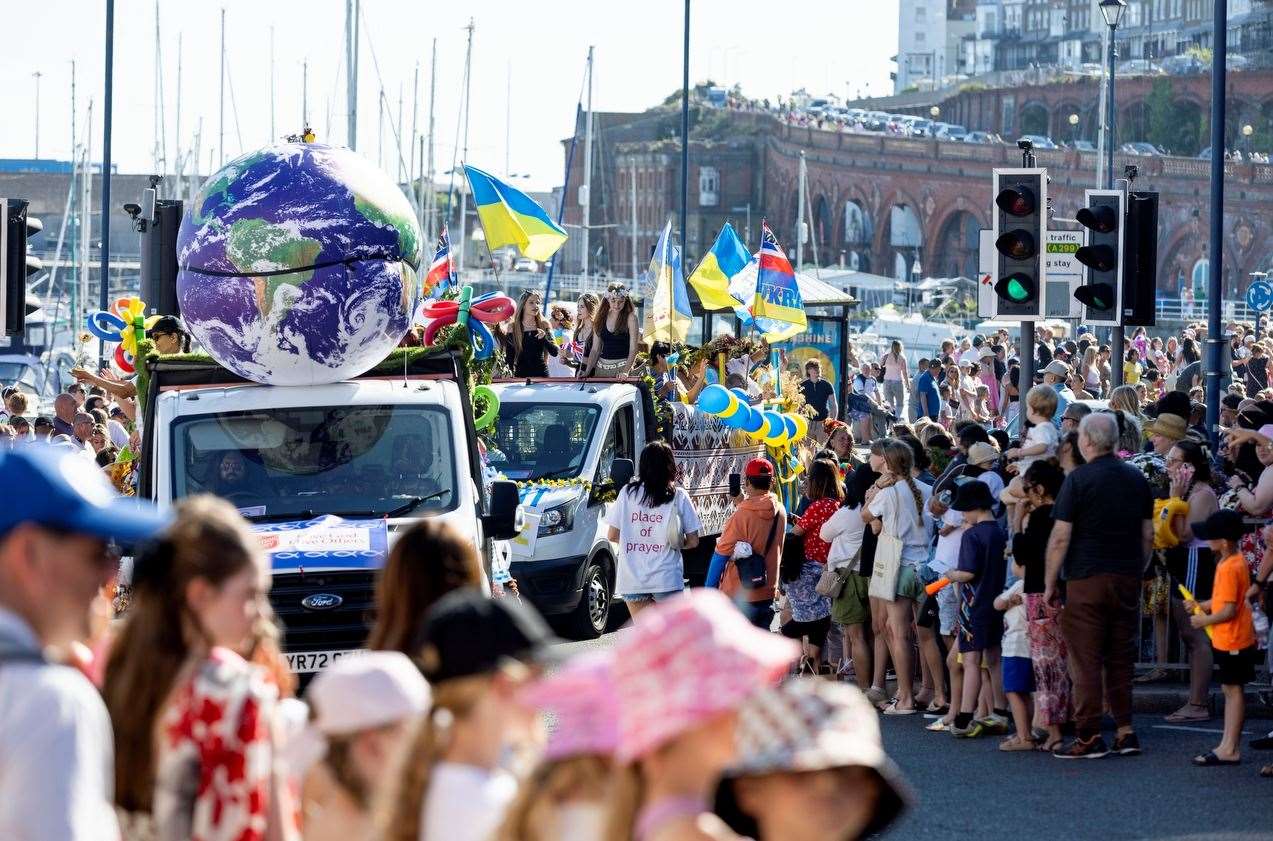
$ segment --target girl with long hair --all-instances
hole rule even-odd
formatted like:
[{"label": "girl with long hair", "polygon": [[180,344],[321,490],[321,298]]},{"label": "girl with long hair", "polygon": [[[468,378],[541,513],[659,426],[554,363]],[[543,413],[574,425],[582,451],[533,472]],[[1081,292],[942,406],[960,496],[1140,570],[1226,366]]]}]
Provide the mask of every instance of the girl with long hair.
[{"label": "girl with long hair", "polygon": [[527,290],[520,296],[510,337],[513,354],[513,372],[516,377],[548,377],[547,356],[557,357],[559,350],[551,335],[552,326],[541,312],[542,297],[538,291]]},{"label": "girl with long hair", "polygon": [[432,690],[432,706],[402,758],[402,765],[389,773],[393,784],[379,808],[377,837],[383,841],[487,841],[499,826],[517,792],[517,780],[507,769],[510,761],[517,762],[540,737],[536,715],[516,700],[542,667],[555,640],[541,617],[531,608],[514,599],[492,599],[480,592],[460,589],[439,600],[420,628],[416,661]]},{"label": "girl with long hair", "polygon": [[575,376],[574,363],[569,347],[572,341],[572,335],[575,329],[575,322],[572,309],[569,304],[553,303],[549,308],[549,320],[551,327],[551,339],[558,347],[558,354],[550,355],[547,361],[549,376],[567,378]]},{"label": "girl with long hair", "polygon": [[[898,680],[898,695],[883,711],[890,715],[909,715],[917,712],[912,686],[911,628],[914,604],[922,588],[916,567],[928,559],[928,530],[925,513],[931,488],[916,481],[912,476],[913,454],[911,447],[902,441],[887,439],[879,456],[881,477],[868,492],[866,505],[862,514],[864,522],[877,534],[888,534],[901,544],[900,571],[897,577],[895,598],[891,601],[876,598],[885,611],[888,648]],[[876,457],[872,446],[873,462]]]},{"label": "girl with long hair", "polygon": [[576,303],[576,323],[570,347],[571,365],[577,369],[577,373],[582,374],[585,369],[585,364],[595,340],[595,317],[600,304],[598,296],[591,292],[583,292]]},{"label": "girl with long hair", "polygon": [[[1194,537],[1193,525],[1204,521],[1219,509],[1218,497],[1212,486],[1212,471],[1208,452],[1202,444],[1187,438],[1176,442],[1167,453],[1165,462],[1170,482],[1170,496],[1188,503],[1188,510],[1171,518],[1168,525],[1177,544],[1162,551],[1168,574],[1175,583],[1182,584],[1193,592],[1196,602],[1210,599],[1217,559],[1205,540]],[[1213,664],[1212,649],[1204,630],[1192,627],[1176,587],[1170,587],[1170,612],[1188,654],[1190,670],[1190,693],[1187,703],[1166,718],[1174,724],[1209,720],[1211,715],[1208,703],[1210,678]],[[1163,649],[1167,645],[1164,632]]]},{"label": "girl with long hair", "polygon": [[375,621],[367,642],[367,649],[395,651],[411,656],[416,655],[415,638],[422,621],[434,604],[451,591],[464,588],[479,590],[483,587],[483,572],[472,542],[453,527],[437,519],[423,519],[401,533],[378,576],[375,593]]},{"label": "girl with long hair", "polygon": [[1101,388],[1102,382],[1101,371],[1097,361],[1098,350],[1096,346],[1089,344],[1084,351],[1079,366],[1079,372],[1082,376],[1086,391],[1090,392],[1093,396],[1098,397],[1102,394]]},{"label": "girl with long hair", "polygon": [[[1122,411],[1124,418],[1124,424],[1120,426],[1120,436],[1119,449],[1127,449],[1134,453],[1139,452],[1142,446],[1145,418],[1141,411],[1141,401],[1135,388],[1130,385],[1120,385],[1110,392],[1108,407],[1110,411]],[[1135,432],[1121,433],[1129,427]],[[1135,446],[1124,446],[1133,442]]]},{"label": "girl with long hair", "polygon": [[614,769],[613,756],[618,741],[618,699],[614,690],[613,655],[607,651],[577,655],[552,674],[535,681],[518,695],[517,702],[550,718],[554,722],[541,759],[523,783],[493,841],[601,841],[606,823],[606,800]]},{"label": "girl with long hair", "polygon": [[818,458],[810,463],[806,481],[806,496],[810,502],[803,515],[796,517],[790,534],[804,538],[804,560],[797,580],[781,585],[792,607],[792,619],[781,627],[783,635],[803,642],[804,651],[802,665],[814,673],[821,672],[821,654],[831,622],[831,600],[816,591],[816,586],[826,566],[831,544],[820,536],[820,531],[824,523],[838,510],[843,499],[843,490],[837,465],[829,459]]},{"label": "girl with long hair", "polygon": [[630,373],[636,356],[639,339],[639,329],[635,310],[626,284],[621,281],[611,281],[597,311],[594,321],[595,340],[587,357],[584,376],[623,377]]},{"label": "girl with long hair", "polygon": [[616,594],[623,599],[633,617],[654,603],[668,599],[682,591],[684,579],[683,551],[698,546],[701,524],[687,492],[676,484],[678,471],[672,448],[664,441],[652,441],[641,451],[637,475],[630,484],[620,490],[607,516],[608,538],[620,547],[616,580]]},{"label": "girl with long hair", "polygon": [[909,372],[901,340],[892,340],[889,352],[883,356],[883,394],[885,403],[896,416],[905,417],[905,396],[909,389]]},{"label": "girl with long hair", "polygon": [[868,466],[856,470],[849,476],[842,506],[820,527],[819,534],[822,539],[831,543],[827,568],[840,572],[843,582],[839,595],[832,599],[831,618],[841,628],[842,656],[837,674],[846,675],[851,662],[856,683],[863,692],[870,690],[873,673],[871,647],[866,631],[871,618],[868,595],[869,577],[862,572],[866,558],[864,539],[866,530],[861,515],[865,492],[878,477]]},{"label": "girl with long hair", "polygon": [[620,637],[613,648],[615,684],[619,705],[615,778],[610,791],[605,841],[728,841],[737,837],[712,812],[712,800],[722,773],[737,759],[736,725],[738,710],[755,694],[779,682],[799,654],[796,643],[752,626],[724,593],[709,589],[696,589],[650,609]]},{"label": "girl with long hair", "polygon": [[255,537],[229,502],[209,496],[193,496],[175,504],[175,523],[155,544],[138,554],[132,574],[132,602],[107,663],[102,696],[111,715],[115,746],[115,800],[125,839],[254,839],[295,837],[291,804],[278,774],[273,728],[279,691],[262,668],[249,662],[266,631],[270,569]]}]

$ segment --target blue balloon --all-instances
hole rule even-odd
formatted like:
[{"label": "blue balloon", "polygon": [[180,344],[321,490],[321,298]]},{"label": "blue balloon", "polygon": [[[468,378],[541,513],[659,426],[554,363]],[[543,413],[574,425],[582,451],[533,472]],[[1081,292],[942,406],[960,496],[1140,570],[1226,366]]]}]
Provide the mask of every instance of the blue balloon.
[{"label": "blue balloon", "polygon": [[797,435],[798,428],[794,420],[790,417],[786,415],[781,415],[782,419],[786,429],[789,440]]},{"label": "blue balloon", "polygon": [[727,417],[722,417],[721,420],[724,425],[732,429],[744,429],[750,418],[750,413],[744,404],[743,409]]},{"label": "blue balloon", "polygon": [[468,326],[470,333],[470,338],[473,343],[474,355],[474,360],[484,360],[491,356],[495,343],[492,335],[484,323],[477,319],[470,319]]},{"label": "blue balloon", "polygon": [[718,414],[729,408],[731,404],[731,396],[729,390],[719,384],[711,384],[704,388],[697,399],[697,405],[700,410],[710,414]]},{"label": "blue balloon", "polygon": [[747,417],[741,428],[748,433],[757,433],[765,424],[765,420],[763,412],[752,407],[748,407]]},{"label": "blue balloon", "polygon": [[121,331],[128,326],[127,322],[113,313],[102,310],[86,314],[86,328],[95,336],[103,341],[116,342],[122,341]]},{"label": "blue balloon", "polygon": [[782,417],[780,413],[772,411],[764,411],[763,416],[766,424],[765,437],[770,438],[774,437],[785,431],[785,425]]},{"label": "blue balloon", "polygon": [[730,389],[739,399],[745,403],[749,403],[750,397],[746,389],[736,387],[731,389]]}]

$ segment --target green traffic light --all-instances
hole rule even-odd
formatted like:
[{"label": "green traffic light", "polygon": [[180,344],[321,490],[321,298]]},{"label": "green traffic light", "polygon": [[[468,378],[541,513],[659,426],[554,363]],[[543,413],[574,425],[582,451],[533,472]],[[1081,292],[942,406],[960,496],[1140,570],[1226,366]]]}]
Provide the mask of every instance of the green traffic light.
[{"label": "green traffic light", "polygon": [[999,280],[996,284],[994,290],[998,296],[1014,304],[1024,304],[1033,300],[1035,293],[1035,285],[1032,279],[1022,273],[1015,273]]}]

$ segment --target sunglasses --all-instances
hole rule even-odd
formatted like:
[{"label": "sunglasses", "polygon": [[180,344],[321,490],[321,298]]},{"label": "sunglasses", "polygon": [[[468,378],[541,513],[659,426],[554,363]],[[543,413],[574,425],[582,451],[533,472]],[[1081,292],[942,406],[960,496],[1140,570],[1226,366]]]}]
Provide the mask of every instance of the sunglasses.
[{"label": "sunglasses", "polygon": [[627,286],[617,284],[613,284],[608,287],[608,292],[612,294],[618,293],[619,294],[623,294],[627,292]]}]

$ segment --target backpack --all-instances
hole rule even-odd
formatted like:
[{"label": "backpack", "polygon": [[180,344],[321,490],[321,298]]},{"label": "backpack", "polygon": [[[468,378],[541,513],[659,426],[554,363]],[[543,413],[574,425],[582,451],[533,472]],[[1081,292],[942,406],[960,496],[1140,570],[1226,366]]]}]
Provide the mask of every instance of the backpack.
[{"label": "backpack", "polygon": [[754,547],[750,555],[734,560],[735,567],[739,576],[741,587],[745,590],[752,590],[764,588],[768,584],[766,558],[775,538],[778,520],[776,511],[763,552],[756,553]]}]

